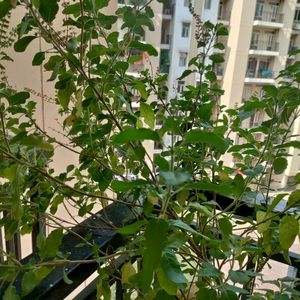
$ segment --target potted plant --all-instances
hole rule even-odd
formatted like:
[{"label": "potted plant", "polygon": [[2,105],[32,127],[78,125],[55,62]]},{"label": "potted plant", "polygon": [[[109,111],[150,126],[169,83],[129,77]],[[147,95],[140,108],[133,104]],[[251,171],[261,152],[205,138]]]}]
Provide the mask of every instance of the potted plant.
[{"label": "potted plant", "polygon": [[[22,0],[18,2],[3,0],[0,4],[1,18],[20,6],[25,7],[25,15],[17,26],[18,37],[14,45],[14,51],[23,52],[34,39],[41,38],[47,43],[46,51],[37,51],[33,58],[32,65],[42,65],[51,74],[50,79],[55,84],[56,102],[64,119],[64,132],[68,139],[67,144],[55,138],[39,126],[35,119],[35,103],[28,92],[14,90],[2,81],[0,90],[1,102],[1,172],[1,210],[5,217],[1,221],[8,241],[17,233],[31,233],[39,221],[56,224],[57,228],[46,237],[42,231],[37,237],[38,259],[24,266],[13,255],[1,250],[6,259],[1,266],[1,278],[9,282],[3,299],[19,299],[13,283],[19,274],[23,273],[22,286],[25,295],[56,266],[63,265],[67,255],[58,251],[64,232],[73,230],[61,225],[55,214],[58,207],[68,202],[76,208],[79,216],[87,216],[98,203],[104,207],[113,201],[127,204],[137,216],[137,221],[127,226],[114,229],[127,238],[126,246],[114,253],[114,258],[126,253],[128,260],[120,270],[125,299],[286,299],[287,295],[297,300],[300,294],[284,279],[274,282],[280,290],[255,291],[255,281],[261,278],[261,272],[274,254],[282,253],[289,262],[288,252],[299,232],[299,219],[297,210],[290,210],[299,206],[299,190],[270,197],[272,176],[283,172],[287,166],[288,147],[300,147],[299,142],[290,140],[292,127],[299,116],[298,62],[286,69],[279,85],[265,87],[263,98],[252,97],[236,109],[228,109],[220,104],[220,98],[224,92],[217,83],[215,66],[223,62],[222,56],[210,53],[213,48],[224,49],[223,45],[215,42],[216,37],[228,34],[226,28],[220,24],[203,23],[190,4],[190,10],[196,20],[196,39],[199,52],[189,63],[179,80],[198,74],[200,84],[187,86],[180,95],[166,101],[166,75],[153,74],[146,68],[137,78],[126,73],[127,69],[142,57],[131,52],[146,52],[149,58],[159,55],[152,45],[135,40],[134,35],[144,35],[145,28],[154,30],[151,2],[141,4],[137,1],[118,9],[115,15],[108,15],[102,10],[109,5],[109,0],[65,3],[62,13],[65,17],[62,28],[74,28],[74,35],[65,37],[54,28],[59,8],[58,0],[36,1]],[[57,145],[79,155],[79,164],[68,166],[65,171],[58,175],[49,167]],[[109,300],[111,296],[105,280],[115,269],[99,265],[98,296]],[[268,117],[258,128],[246,129],[242,123],[258,110],[264,111]],[[147,145],[156,142],[163,143],[166,135],[170,140],[161,153],[152,157]],[[234,218],[247,198],[254,212],[242,219]],[[120,18],[125,33],[121,42],[112,28]],[[223,163],[224,154],[230,154],[235,162],[232,168]],[[94,262],[111,260],[112,256],[99,255],[96,248]],[[288,200],[285,208],[278,212],[273,210],[284,198]],[[139,93],[139,109],[133,107],[134,89]],[[233,144],[232,134],[240,136],[241,144]],[[81,237],[84,244],[93,245],[88,237]],[[259,132],[265,137],[261,142],[254,137]],[[42,264],[52,256],[52,266]],[[157,120],[162,121],[160,128],[154,127]],[[263,201],[257,202],[257,194],[262,195]],[[132,263],[131,258],[138,258],[138,265]]]}]

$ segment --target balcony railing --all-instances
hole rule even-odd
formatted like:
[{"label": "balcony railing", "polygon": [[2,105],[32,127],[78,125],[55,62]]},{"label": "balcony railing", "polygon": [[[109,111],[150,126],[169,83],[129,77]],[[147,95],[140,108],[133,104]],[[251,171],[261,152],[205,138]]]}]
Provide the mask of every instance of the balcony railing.
[{"label": "balcony railing", "polygon": [[300,30],[300,21],[294,20],[293,27],[294,30]]},{"label": "balcony railing", "polygon": [[283,18],[284,14],[275,14],[272,12],[264,12],[261,14],[256,14],[254,20],[269,22],[279,23],[283,23]]},{"label": "balcony railing", "polygon": [[[65,272],[70,280],[70,284],[66,284],[64,280],[65,277],[62,266],[56,267],[28,294],[21,298],[24,300],[43,299],[44,300],[63,299],[72,293],[72,299],[96,299],[97,292],[97,279],[85,285],[78,291],[75,289],[95,272],[100,265],[97,263],[84,263],[85,260],[89,260],[93,258],[95,247],[99,248],[102,253],[113,253],[126,244],[128,240],[124,239],[116,232],[116,228],[128,225],[137,220],[137,216],[125,204],[113,203],[89,218],[72,229],[73,233],[69,233],[64,236],[60,249],[61,253],[69,253],[68,260],[75,260],[79,262],[65,268]],[[115,273],[108,277],[106,282],[111,286],[115,283],[115,290],[112,294],[116,300],[123,299],[123,293],[126,292],[122,288],[120,272],[121,268],[129,259],[127,255],[121,255],[114,262]],[[273,260],[286,264],[286,256],[289,256],[290,263],[297,271],[295,278],[300,277],[300,267],[299,254],[290,251],[288,254],[277,253],[269,257]],[[244,199],[237,209],[234,209],[234,213],[237,217],[247,217],[255,215],[255,207],[253,207],[253,203]],[[229,207],[232,207],[233,199],[226,197],[217,195],[216,200],[221,210],[226,210],[228,214],[233,212]],[[13,284],[18,294],[22,294],[22,278],[23,274],[21,273]],[[88,234],[94,246],[75,247],[83,242],[81,238]],[[33,253],[19,262],[23,265],[28,264],[30,261],[38,259],[37,253]],[[7,285],[2,283],[0,290],[0,297],[2,298]],[[208,192],[204,194],[208,198],[213,196]],[[278,212],[285,208],[278,210],[275,206],[274,211]],[[260,201],[257,194],[256,201]],[[134,262],[134,258],[130,258],[132,262]],[[299,286],[294,288],[299,290]],[[255,247],[255,241],[252,246]],[[265,253],[266,258],[269,255]],[[248,264],[247,267],[252,267]]]},{"label": "balcony railing", "polygon": [[252,50],[256,50],[273,51],[278,51],[279,47],[279,43],[275,42],[271,43],[263,41],[260,41],[256,42],[251,42],[250,49]]},{"label": "balcony railing", "polygon": [[161,38],[161,44],[165,44],[169,45],[171,42],[171,35],[169,34],[167,34]]},{"label": "balcony railing", "polygon": [[246,75],[246,77],[251,78],[260,78],[273,79],[275,76],[275,72],[271,70],[265,69],[267,70],[260,70],[256,72],[254,71],[256,70],[247,70]]},{"label": "balcony railing", "polygon": [[160,73],[163,73],[168,74],[169,72],[170,65],[168,64],[161,64],[160,67]]},{"label": "balcony railing", "polygon": [[229,21],[230,19],[230,15],[231,17],[230,13],[224,12],[220,13],[218,16],[218,20],[221,21]]},{"label": "balcony railing", "polygon": [[167,15],[170,16],[174,13],[173,12],[172,8],[168,7],[167,8],[163,8],[163,15]]}]

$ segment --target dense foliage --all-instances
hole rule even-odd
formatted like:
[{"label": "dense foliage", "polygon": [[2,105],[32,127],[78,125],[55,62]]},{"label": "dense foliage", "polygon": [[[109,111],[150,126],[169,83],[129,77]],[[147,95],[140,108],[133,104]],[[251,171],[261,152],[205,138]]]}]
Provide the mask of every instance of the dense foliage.
[{"label": "dense foliage", "polygon": [[[13,47],[16,52],[25,52],[31,42],[40,37],[45,41],[47,50],[38,52],[32,58],[32,66],[43,65],[56,89],[56,101],[64,120],[64,131],[69,141],[65,144],[50,136],[35,121],[36,103],[33,95],[25,91],[16,91],[5,81],[0,82],[1,116],[0,145],[0,175],[2,179],[0,189],[1,224],[9,241],[18,232],[25,234],[33,232],[37,221],[59,225],[60,221],[55,216],[58,206],[71,204],[77,208],[79,217],[89,215],[95,204],[108,205],[112,200],[127,203],[138,215],[138,222],[117,230],[129,239],[126,244],[115,256],[126,253],[130,257],[140,257],[138,267],[129,261],[122,267],[122,282],[125,289],[125,299],[177,299],[240,299],[246,295],[251,299],[299,299],[299,294],[291,284],[291,278],[270,282],[277,288],[265,291],[254,291],[254,280],[261,281],[261,272],[272,255],[282,252],[288,262],[288,252],[299,232],[299,215],[300,189],[289,193],[280,193],[271,201],[270,193],[273,174],[281,174],[287,169],[288,147],[300,148],[300,144],[291,134],[294,123],[299,116],[300,92],[300,62],[290,65],[281,75],[276,86],[266,86],[262,97],[253,96],[236,109],[229,109],[219,104],[223,92],[216,81],[215,66],[223,61],[223,57],[212,52],[213,48],[224,49],[223,45],[216,42],[216,37],[228,34],[223,24],[202,23],[190,4],[190,10],[196,20],[196,37],[199,54],[189,61],[189,69],[182,74],[181,79],[199,73],[199,84],[186,86],[182,93],[167,101],[167,75],[157,74],[150,69],[142,70],[137,77],[127,74],[127,70],[144,56],[148,59],[159,55],[153,46],[136,40],[135,36],[143,36],[146,30],[154,31],[152,1],[135,0],[117,9],[115,15],[106,15],[102,10],[109,4],[109,0],[83,0],[59,5],[58,0],[23,0],[17,1],[1,0],[0,5],[0,19],[22,6],[24,15],[17,26],[17,37]],[[58,251],[63,234],[70,228],[59,227],[46,237],[42,232],[37,236],[37,249],[40,259],[23,265],[11,254],[1,250],[6,260],[0,265],[0,277],[9,283],[4,299],[19,299],[13,284],[18,274],[23,273],[23,294],[29,293],[56,265],[64,264],[68,254]],[[57,145],[78,154],[79,161],[58,175],[49,166]],[[105,279],[114,269],[109,267],[99,267],[98,296],[110,299],[111,295]],[[255,208],[255,215],[240,220],[234,217],[236,211],[246,200]],[[245,129],[244,122],[258,111],[264,111],[267,117],[257,128]],[[162,153],[152,157],[143,141],[165,144]],[[62,27],[74,34],[68,36],[54,27],[58,11],[64,15]],[[232,203],[221,211],[217,201],[219,196],[231,197]],[[95,248],[95,261],[112,261],[112,254],[107,258]],[[225,154],[233,157],[234,167],[225,166],[222,160]],[[288,201],[285,209],[280,212],[273,210],[284,197]],[[119,32],[115,31],[118,19],[122,20],[123,39],[119,39]],[[93,246],[93,242],[87,237],[82,237],[83,242]],[[239,136],[240,144],[234,145],[232,136]],[[261,133],[264,139],[256,140],[256,133]],[[9,59],[3,48],[2,59]],[[138,109],[134,108],[138,91]],[[257,194],[264,200],[257,203]]]}]

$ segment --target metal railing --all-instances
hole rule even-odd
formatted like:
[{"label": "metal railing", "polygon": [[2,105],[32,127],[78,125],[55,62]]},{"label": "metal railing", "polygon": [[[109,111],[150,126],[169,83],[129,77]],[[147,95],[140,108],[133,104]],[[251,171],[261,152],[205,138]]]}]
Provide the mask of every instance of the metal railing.
[{"label": "metal railing", "polygon": [[[117,228],[130,224],[136,221],[138,217],[127,205],[115,202],[76,226],[72,230],[75,234],[70,232],[64,236],[60,249],[61,253],[69,253],[68,260],[82,261],[92,259],[94,254],[94,248],[98,247],[102,253],[114,253],[120,247],[124,246],[127,242],[116,231]],[[87,264],[78,262],[78,264],[72,265],[65,269],[66,274],[72,283],[67,285],[64,281],[64,277],[63,267],[56,267],[28,294],[21,298],[24,300],[44,299],[42,300],[64,299],[95,272],[99,266],[97,262]],[[251,203],[247,204],[247,202],[242,203],[233,211],[229,209],[232,204],[233,199],[228,197],[218,195],[216,199],[218,206],[221,210],[225,210],[229,213],[234,213],[235,217],[247,217],[255,215],[255,209]],[[115,291],[114,292],[116,300],[122,300],[124,291],[121,282],[120,269],[130,258],[121,254],[115,261],[114,266],[115,272],[107,278],[107,282],[111,287],[114,283]],[[97,278],[80,290],[72,299],[81,300],[96,299]],[[292,266],[297,269],[296,278],[300,278],[300,267],[299,254],[291,252],[289,252],[289,256]],[[75,247],[83,241],[80,237],[85,236],[89,234],[94,247],[87,246]],[[281,252],[270,257],[270,259],[286,264],[286,257]],[[17,293],[22,295],[22,273],[14,283]],[[27,264],[33,259],[38,259],[38,254],[35,252],[20,261],[23,264]],[[3,297],[6,286],[1,284],[0,297]],[[211,193],[205,192],[205,196],[208,198],[212,197]],[[300,291],[300,285],[294,288]],[[246,269],[251,269],[250,264]],[[131,262],[135,261],[131,258]]]},{"label": "metal railing", "polygon": [[293,29],[296,30],[300,30],[300,21],[294,20],[293,25]]},{"label": "metal railing", "polygon": [[250,47],[251,50],[257,50],[274,51],[278,51],[279,47],[279,43],[275,42],[271,43],[264,41],[260,41],[256,42],[251,42]]},{"label": "metal railing", "polygon": [[269,22],[279,23],[283,23],[283,20],[284,14],[280,13],[274,14],[273,12],[269,12],[265,11],[261,14],[255,14],[254,20]]},{"label": "metal railing", "polygon": [[272,70],[266,69],[257,71],[249,69],[246,73],[246,77],[251,78],[261,78],[272,79],[276,77],[275,72]]},{"label": "metal railing", "polygon": [[173,12],[172,8],[168,7],[167,8],[163,8],[163,15],[167,15],[170,16],[174,13]]},{"label": "metal railing", "polygon": [[167,34],[163,36],[162,36],[161,40],[161,44],[165,44],[169,45],[171,42],[171,34]]}]

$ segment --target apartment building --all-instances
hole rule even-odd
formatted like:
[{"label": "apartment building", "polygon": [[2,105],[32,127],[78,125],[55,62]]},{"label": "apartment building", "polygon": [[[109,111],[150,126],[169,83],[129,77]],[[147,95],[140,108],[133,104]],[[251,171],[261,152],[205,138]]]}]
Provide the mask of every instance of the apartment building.
[{"label": "apartment building", "polygon": [[[281,70],[298,58],[287,56],[290,51],[300,47],[300,0],[194,0],[195,11],[200,15],[203,21],[208,20],[213,23],[220,22],[229,28],[229,36],[218,40],[226,45],[225,50],[214,50],[224,56],[225,62],[217,67],[215,71],[221,87],[225,92],[220,101],[230,109],[238,106],[252,95],[262,96],[262,86],[276,84],[276,78]],[[188,0],[174,0],[163,6],[162,18],[160,52],[160,72],[169,74],[168,81],[170,98],[181,92],[186,84],[197,83],[197,76],[192,79],[182,80],[176,80],[187,66],[189,59],[196,55],[196,50],[193,33],[195,25],[188,10]],[[299,170],[300,166],[299,149],[290,149],[289,165],[284,174],[274,177],[276,187],[284,188],[292,180]],[[250,127],[259,126],[265,118],[263,112],[258,112],[243,126]],[[298,134],[300,130],[300,122],[294,125],[294,134]],[[229,155],[225,160],[228,165],[232,164],[232,159]],[[261,135],[257,133],[257,139],[263,139]],[[233,136],[234,140],[238,143],[238,136]],[[166,137],[165,144],[170,143]],[[154,152],[160,151],[159,147]]]}]

